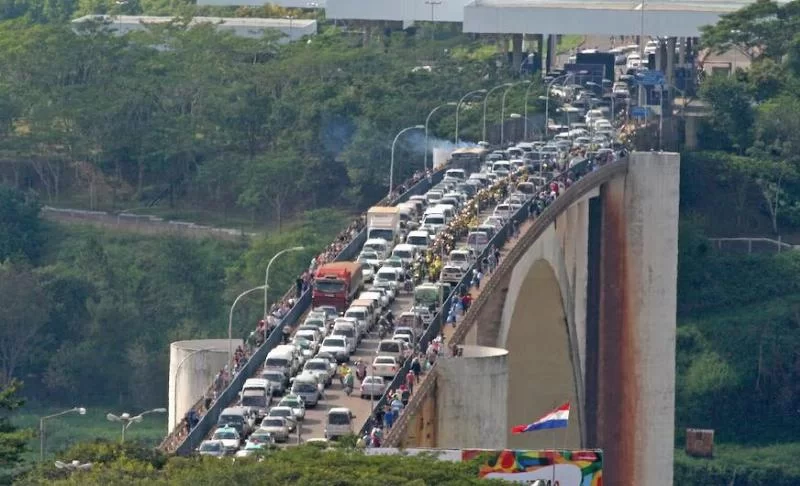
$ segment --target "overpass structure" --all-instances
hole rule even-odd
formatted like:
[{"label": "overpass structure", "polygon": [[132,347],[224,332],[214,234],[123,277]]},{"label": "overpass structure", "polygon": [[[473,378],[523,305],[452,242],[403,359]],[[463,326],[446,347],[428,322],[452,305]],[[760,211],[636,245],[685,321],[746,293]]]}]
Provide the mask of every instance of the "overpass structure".
[{"label": "overpass structure", "polygon": [[[461,356],[439,358],[384,441],[385,447],[503,447],[525,449],[593,447],[604,449],[604,479],[610,484],[671,485],[673,464],[679,161],[678,154],[644,152],[600,169],[579,180],[540,215],[514,243],[449,341],[464,346]],[[573,413],[565,434],[533,433],[511,436],[511,426],[526,423],[569,399]]]},{"label": "overpass structure", "polygon": [[[402,21],[407,24],[417,21],[450,22],[463,23],[463,32],[476,33],[536,34],[637,35],[642,33],[653,36],[699,37],[701,26],[715,23],[721,14],[733,12],[749,4],[755,0],[598,0],[591,1],[571,0],[450,0],[438,3],[421,0],[318,0],[313,2],[305,0],[274,0],[269,3],[292,8],[324,9],[327,19],[338,20]],[[198,0],[198,5],[226,5],[263,6],[263,0]]]}]

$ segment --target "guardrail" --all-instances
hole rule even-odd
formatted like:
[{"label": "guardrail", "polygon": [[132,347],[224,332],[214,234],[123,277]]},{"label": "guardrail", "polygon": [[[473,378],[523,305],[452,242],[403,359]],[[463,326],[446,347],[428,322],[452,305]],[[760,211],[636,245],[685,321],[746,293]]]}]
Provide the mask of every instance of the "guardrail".
[{"label": "guardrail", "polygon": [[729,237],[725,238],[707,238],[717,250],[736,252],[746,252],[748,255],[754,252],[758,253],[790,251],[800,249],[800,245],[795,245],[784,242],[779,239],[778,240],[760,237]]},{"label": "guardrail", "polygon": [[[245,380],[253,375],[272,349],[280,343],[282,339],[284,326],[294,326],[311,305],[311,291],[309,288],[298,300],[292,308],[271,333],[266,340],[253,354],[237,375],[233,378],[227,388],[219,394],[217,399],[197,424],[174,450],[177,455],[189,455],[197,448],[216,424],[220,413],[234,402]],[[408,190],[391,201],[383,200],[384,203],[389,202],[393,205],[407,201],[413,195],[423,194],[432,186],[438,183],[444,177],[444,170],[454,166],[446,166],[432,174],[430,178],[424,177],[409,187]],[[347,261],[355,258],[366,240],[366,229],[362,229],[358,234],[336,257],[333,261]],[[174,429],[171,434],[175,433]]]},{"label": "guardrail", "polygon": [[[490,296],[497,288],[506,273],[511,271],[521,255],[563,211],[598,185],[608,181],[627,170],[627,158],[603,167],[581,178],[543,210],[534,223],[518,240],[483,286],[481,293],[472,304],[450,339],[450,345],[461,344],[468,333],[475,324],[482,308],[486,305]],[[405,433],[410,420],[419,410],[430,393],[434,390],[436,367],[435,362],[421,383],[417,392],[413,394],[403,412],[391,429],[384,437],[383,447],[397,447]],[[512,220],[522,221],[527,217],[528,207],[534,201],[529,201],[490,242],[487,249],[493,245],[499,248],[505,245]],[[578,173],[588,171],[590,161],[586,160],[573,167]],[[366,425],[361,431],[362,435],[366,432]],[[486,249],[480,258],[485,257]]]}]

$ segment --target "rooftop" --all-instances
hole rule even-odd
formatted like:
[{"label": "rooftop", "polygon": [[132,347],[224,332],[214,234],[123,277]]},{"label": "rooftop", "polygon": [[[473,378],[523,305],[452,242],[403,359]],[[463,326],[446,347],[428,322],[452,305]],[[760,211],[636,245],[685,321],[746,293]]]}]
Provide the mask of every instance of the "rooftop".
[{"label": "rooftop", "polygon": [[[476,7],[525,8],[555,8],[572,9],[577,8],[590,10],[594,9],[617,10],[633,10],[640,11],[644,5],[645,12],[650,11],[717,12],[722,13],[735,11],[754,2],[753,0],[665,0],[601,1],[565,0],[475,0],[472,5]],[[788,0],[778,0],[778,3],[787,3]]]},{"label": "rooftop", "polygon": [[[217,17],[195,17],[191,19],[190,25],[206,23],[219,24],[232,27],[259,28],[270,28],[281,29],[296,28],[300,29],[314,25],[317,21],[313,19],[290,19],[256,18],[245,17],[241,18]],[[129,16],[123,15],[119,16],[103,15],[88,15],[73,20],[74,24],[92,20],[97,21],[106,21],[115,23],[134,24],[166,23],[177,19],[177,17],[167,16]]]}]

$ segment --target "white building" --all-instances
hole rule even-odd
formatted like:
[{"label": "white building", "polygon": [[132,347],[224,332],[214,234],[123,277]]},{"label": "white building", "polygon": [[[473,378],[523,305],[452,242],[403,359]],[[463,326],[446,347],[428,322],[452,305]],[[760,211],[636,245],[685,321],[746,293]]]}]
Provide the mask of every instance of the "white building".
[{"label": "white building", "polygon": [[[313,19],[281,19],[247,18],[196,17],[190,21],[190,25],[205,23],[215,24],[219,30],[232,32],[236,36],[255,38],[260,38],[267,32],[277,30],[284,34],[281,42],[289,42],[298,40],[317,33],[317,21]],[[106,23],[111,31],[121,34],[126,34],[130,32],[146,30],[147,25],[171,22],[175,17],[161,16],[132,16],[89,15],[72,20],[75,25],[92,21]]]}]

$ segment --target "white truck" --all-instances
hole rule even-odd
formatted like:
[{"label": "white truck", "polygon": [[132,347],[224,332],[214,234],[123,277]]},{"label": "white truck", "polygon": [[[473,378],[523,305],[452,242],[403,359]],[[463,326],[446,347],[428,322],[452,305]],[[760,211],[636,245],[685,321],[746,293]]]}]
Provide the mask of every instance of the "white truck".
[{"label": "white truck", "polygon": [[367,230],[367,239],[381,238],[393,244],[397,242],[400,235],[401,209],[397,207],[377,206],[368,209],[366,222]]}]

